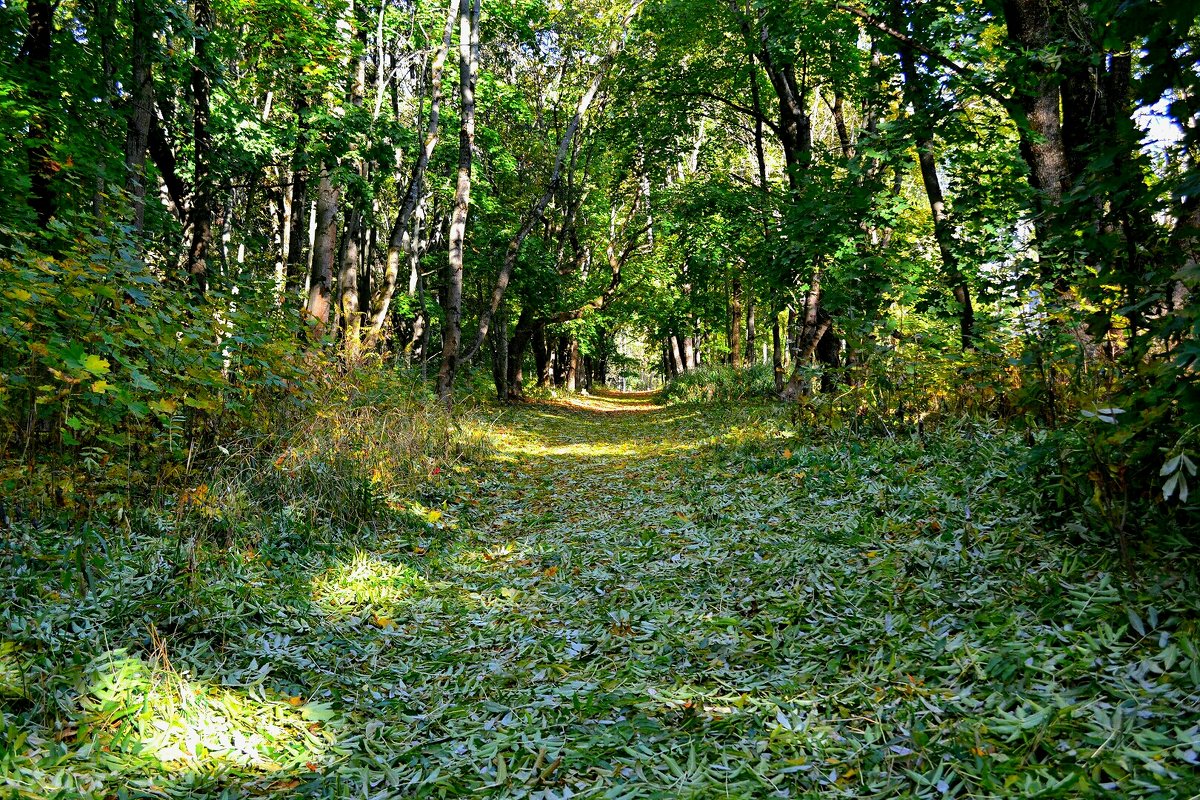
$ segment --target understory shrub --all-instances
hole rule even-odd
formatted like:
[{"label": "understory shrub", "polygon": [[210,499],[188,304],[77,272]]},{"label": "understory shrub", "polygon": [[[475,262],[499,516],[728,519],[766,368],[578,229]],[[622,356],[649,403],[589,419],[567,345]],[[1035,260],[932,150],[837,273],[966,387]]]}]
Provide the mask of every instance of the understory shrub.
[{"label": "understory shrub", "polygon": [[679,375],[665,384],[662,397],[666,403],[720,402],[752,400],[768,400],[775,395],[773,372],[769,365],[757,364],[749,368],[739,370],[723,365],[702,367]]}]

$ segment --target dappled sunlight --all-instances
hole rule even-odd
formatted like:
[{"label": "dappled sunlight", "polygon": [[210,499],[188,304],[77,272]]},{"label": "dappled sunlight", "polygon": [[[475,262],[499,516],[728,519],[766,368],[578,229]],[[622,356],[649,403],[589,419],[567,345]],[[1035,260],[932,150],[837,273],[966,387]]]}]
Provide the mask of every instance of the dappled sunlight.
[{"label": "dappled sunlight", "polygon": [[[1161,655],[1154,636],[1124,636],[1129,612],[1115,587],[1098,591],[1092,576],[1032,530],[1033,522],[996,476],[1007,445],[988,438],[945,452],[900,440],[805,440],[753,409],[678,407],[621,414],[529,402],[472,425],[492,454],[444,467],[419,496],[387,495],[394,517],[382,528],[286,563],[255,562],[244,593],[226,611],[211,597],[202,614],[245,613],[247,640],[223,644],[220,678],[198,681],[165,658],[112,657],[81,677],[80,712],[52,733],[40,727],[25,748],[45,760],[69,726],[68,761],[54,775],[68,786],[67,767],[87,761],[91,772],[66,794],[111,793],[113,780],[180,798],[235,786],[240,794],[494,796],[630,796],[754,797],[850,794],[950,796],[938,784],[981,786],[984,775],[1000,775],[992,786],[1032,794],[1074,767],[1070,748],[1130,747],[1160,729],[1185,678],[1183,657]],[[1054,714],[1058,673],[1087,709],[1128,697],[1127,730],[1116,731],[1099,715]],[[0,693],[19,693],[20,652],[0,646]],[[1129,682],[1131,665],[1149,664],[1172,680],[1149,695]],[[1186,750],[1152,761],[1169,778],[1185,768]],[[1061,622],[1065,608],[1079,627],[1104,632],[1088,641]],[[972,514],[968,541],[960,500],[969,488]],[[1045,608],[1042,575],[1052,575],[1054,598]],[[50,777],[25,792],[50,794]],[[1168,625],[1146,613],[1137,625]]]},{"label": "dappled sunlight", "polygon": [[4,779],[8,787],[28,796],[104,792],[100,776],[77,771],[73,765],[102,760],[111,776],[121,775],[131,789],[159,794],[176,786],[193,786],[213,781],[234,782],[264,790],[298,784],[295,776],[326,769],[337,755],[338,721],[328,706],[296,696],[272,696],[260,685],[233,687],[196,679],[175,671],[165,654],[165,645],[155,636],[159,655],[149,661],[121,650],[105,652],[84,667],[76,706],[64,717],[11,743],[10,768]]},{"label": "dappled sunlight", "polygon": [[698,443],[678,441],[669,443],[655,442],[637,442],[632,441],[604,444],[591,442],[560,444],[552,444],[530,437],[525,437],[509,434],[496,439],[496,449],[501,453],[517,457],[552,457],[578,459],[603,458],[613,459],[624,458],[650,458],[666,454],[697,450]]},{"label": "dappled sunlight", "polygon": [[594,460],[644,460],[697,450],[705,444],[704,431],[679,430],[698,412],[667,409],[654,403],[657,393],[640,393],[627,396],[617,392],[605,392],[595,396],[578,395],[533,402],[521,406],[477,434],[488,441],[495,460],[516,464],[527,463],[528,459],[568,459],[575,462]]},{"label": "dappled sunlight", "polygon": [[378,614],[393,613],[412,599],[416,594],[429,591],[429,584],[416,569],[406,564],[387,561],[366,552],[358,552],[349,561],[336,564],[311,580],[313,600],[330,615],[340,617],[360,614],[369,609],[376,609]]},{"label": "dappled sunlight", "polygon": [[646,413],[663,409],[658,392],[632,392],[624,393],[600,388],[595,390],[592,394],[562,395],[551,401],[553,404],[572,409],[603,413]]}]

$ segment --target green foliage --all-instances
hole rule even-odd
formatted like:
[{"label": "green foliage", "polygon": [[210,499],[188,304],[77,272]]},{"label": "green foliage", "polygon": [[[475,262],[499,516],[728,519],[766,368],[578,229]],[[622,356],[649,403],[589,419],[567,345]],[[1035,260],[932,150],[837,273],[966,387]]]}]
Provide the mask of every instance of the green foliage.
[{"label": "green foliage", "polygon": [[[274,286],[244,275],[236,287],[197,298],[182,282],[146,265],[118,224],[106,234],[79,232],[69,248],[53,256],[35,250],[20,236],[0,254],[0,296],[6,300],[0,322],[0,438],[6,445],[5,494],[20,491],[22,502],[55,499],[60,506],[92,502],[98,493],[119,495],[176,476],[196,448],[273,413],[272,405],[296,390],[304,369],[297,345],[298,321],[278,308]],[[22,463],[38,465],[30,472]]]},{"label": "green foliage", "polygon": [[704,367],[683,373],[665,384],[662,391],[662,399],[669,404],[721,402],[766,401],[774,398],[776,394],[772,367],[768,365],[757,364],[747,369],[737,370],[727,366]]},{"label": "green foliage", "polygon": [[[177,518],[171,508],[134,514],[128,527],[99,525],[87,541],[52,525],[14,525],[0,551],[0,709],[0,779],[24,794],[99,797],[119,793],[198,798],[294,793],[331,799],[389,790],[422,795],[509,797],[536,793],[757,798],[784,790],[794,796],[1162,797],[1195,794],[1199,719],[1191,699],[1200,685],[1194,555],[1172,549],[1143,554],[1136,583],[1103,545],[1077,544],[1039,525],[1030,508],[1038,479],[1024,472],[1021,436],[982,423],[917,436],[867,437],[794,429],[780,409],[758,404],[652,408],[646,398],[615,397],[513,407],[489,424],[460,423],[486,445],[418,487],[422,496],[365,535],[313,528],[305,508],[264,506],[255,537],[230,550],[188,549],[159,531]],[[363,409],[384,401],[404,385],[401,378],[356,393]],[[97,564],[89,585],[76,570],[81,544]]]}]

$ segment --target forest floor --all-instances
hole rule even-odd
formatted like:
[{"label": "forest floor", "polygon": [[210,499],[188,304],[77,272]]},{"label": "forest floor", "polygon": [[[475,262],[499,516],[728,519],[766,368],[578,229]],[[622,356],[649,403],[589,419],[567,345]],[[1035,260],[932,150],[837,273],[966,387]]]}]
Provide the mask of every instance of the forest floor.
[{"label": "forest floor", "polygon": [[1146,566],[1132,579],[1111,558],[1045,529],[1031,514],[1033,488],[1018,472],[1020,439],[981,425],[916,438],[797,434],[768,407],[656,406],[651,395],[602,395],[531,403],[501,412],[478,433],[490,443],[487,454],[440,470],[427,496],[405,510],[407,522],[356,541],[313,545],[280,533],[257,548],[201,560],[185,591],[140,552],[112,553],[111,590],[72,597],[37,567],[38,532],[9,547],[0,654],[0,792],[37,796],[521,797],[767,797],[1194,796],[1200,792],[1200,660],[1195,577],[1167,566]]}]

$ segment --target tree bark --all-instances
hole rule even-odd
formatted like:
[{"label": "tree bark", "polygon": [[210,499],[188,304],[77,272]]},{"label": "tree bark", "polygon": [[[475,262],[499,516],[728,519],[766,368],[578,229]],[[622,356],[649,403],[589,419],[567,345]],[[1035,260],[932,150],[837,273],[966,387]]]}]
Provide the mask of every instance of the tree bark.
[{"label": "tree bark", "polygon": [[304,247],[306,227],[305,212],[307,208],[306,155],[308,136],[308,101],[304,92],[299,90],[296,102],[297,136],[291,165],[290,208],[290,222],[285,273],[285,289],[288,296],[293,297],[302,289],[307,260]]},{"label": "tree bark", "polygon": [[758,357],[756,353],[756,304],[752,301],[747,304],[746,327],[746,358],[748,365],[752,366],[758,363]]},{"label": "tree bark", "polygon": [[[493,382],[496,389],[497,398],[500,403],[505,404],[509,401],[509,341],[506,331],[502,331],[502,335],[494,337],[491,341]],[[503,328],[507,328],[507,322],[502,311],[498,318],[498,322]]]},{"label": "tree bark", "polygon": [[773,319],[772,334],[772,353],[773,375],[776,392],[782,396],[785,385],[783,355],[784,355],[782,329],[780,317],[782,313],[776,308],[772,315]]},{"label": "tree bark", "polygon": [[156,117],[152,115],[148,141],[148,152],[156,166],[167,191],[170,209],[178,222],[186,228],[190,215],[188,209],[186,184],[179,174],[177,160],[173,149]]},{"label": "tree bark", "polygon": [[730,299],[730,306],[729,347],[731,359],[731,364],[734,369],[740,369],[743,364],[742,339],[742,288],[740,270],[736,266],[731,280]]},{"label": "tree bark", "polygon": [[[349,205],[343,236],[341,265],[338,278],[338,288],[345,358],[350,364],[357,360],[361,347],[362,319],[359,293],[360,288],[362,256],[363,208],[365,200],[358,192],[351,192],[348,197]],[[366,74],[367,36],[361,1],[352,3],[350,13],[354,27],[354,34],[360,48],[359,56],[355,63],[348,94],[349,106],[354,109],[361,109],[364,102]],[[358,175],[365,182],[367,175],[366,161],[360,158],[356,166]]]},{"label": "tree bark", "polygon": [[358,358],[361,341],[361,318],[359,302],[359,282],[361,213],[358,208],[352,208],[347,215],[347,221],[342,240],[341,253],[341,264],[338,276],[338,288],[345,356],[348,362],[352,363]]},{"label": "tree bark", "polygon": [[125,188],[132,205],[135,232],[140,235],[144,229],[146,186],[145,163],[155,108],[154,87],[151,56],[153,51],[156,26],[151,18],[151,4],[149,0],[131,0],[131,102],[132,112],[128,121],[124,153],[126,175]]},{"label": "tree bark", "polygon": [[480,0],[461,0],[459,10],[459,34],[461,123],[460,133],[458,175],[449,236],[449,258],[446,293],[442,303],[445,314],[442,361],[437,380],[437,397],[448,409],[452,407],[453,382],[456,371],[461,337],[461,313],[465,238],[470,198],[472,160],[475,132],[475,87],[478,69]]},{"label": "tree bark", "polygon": [[1042,212],[1059,204],[1068,185],[1068,172],[1060,118],[1060,91],[1054,69],[1045,62],[1041,55],[1058,36],[1055,23],[1067,13],[1060,0],[1003,0],[1003,10],[1009,38],[1022,49],[1034,54],[1030,61],[1020,63],[1031,79],[1027,90],[1018,94],[1017,103],[1024,115],[1025,120],[1016,120],[1020,138],[1020,151],[1030,170],[1030,183],[1041,195]]},{"label": "tree bark", "polygon": [[577,392],[580,387],[580,358],[579,345],[578,340],[572,337],[569,342],[567,358],[565,384],[568,391]]},{"label": "tree bark", "polygon": [[317,225],[312,247],[313,254],[307,313],[318,322],[317,337],[323,335],[329,323],[332,300],[333,269],[336,255],[338,192],[332,183],[329,167],[323,167],[320,174],[317,197]]},{"label": "tree bark", "polygon": [[545,323],[536,323],[533,338],[533,349],[537,373],[537,387],[542,388],[547,387],[552,379],[551,370],[551,359],[546,340]]},{"label": "tree bark", "polygon": [[507,361],[507,399],[512,402],[519,401],[523,398],[523,364],[525,351],[531,341],[535,339],[538,326],[531,307],[527,306],[522,309],[515,326],[513,335],[508,344]]}]

